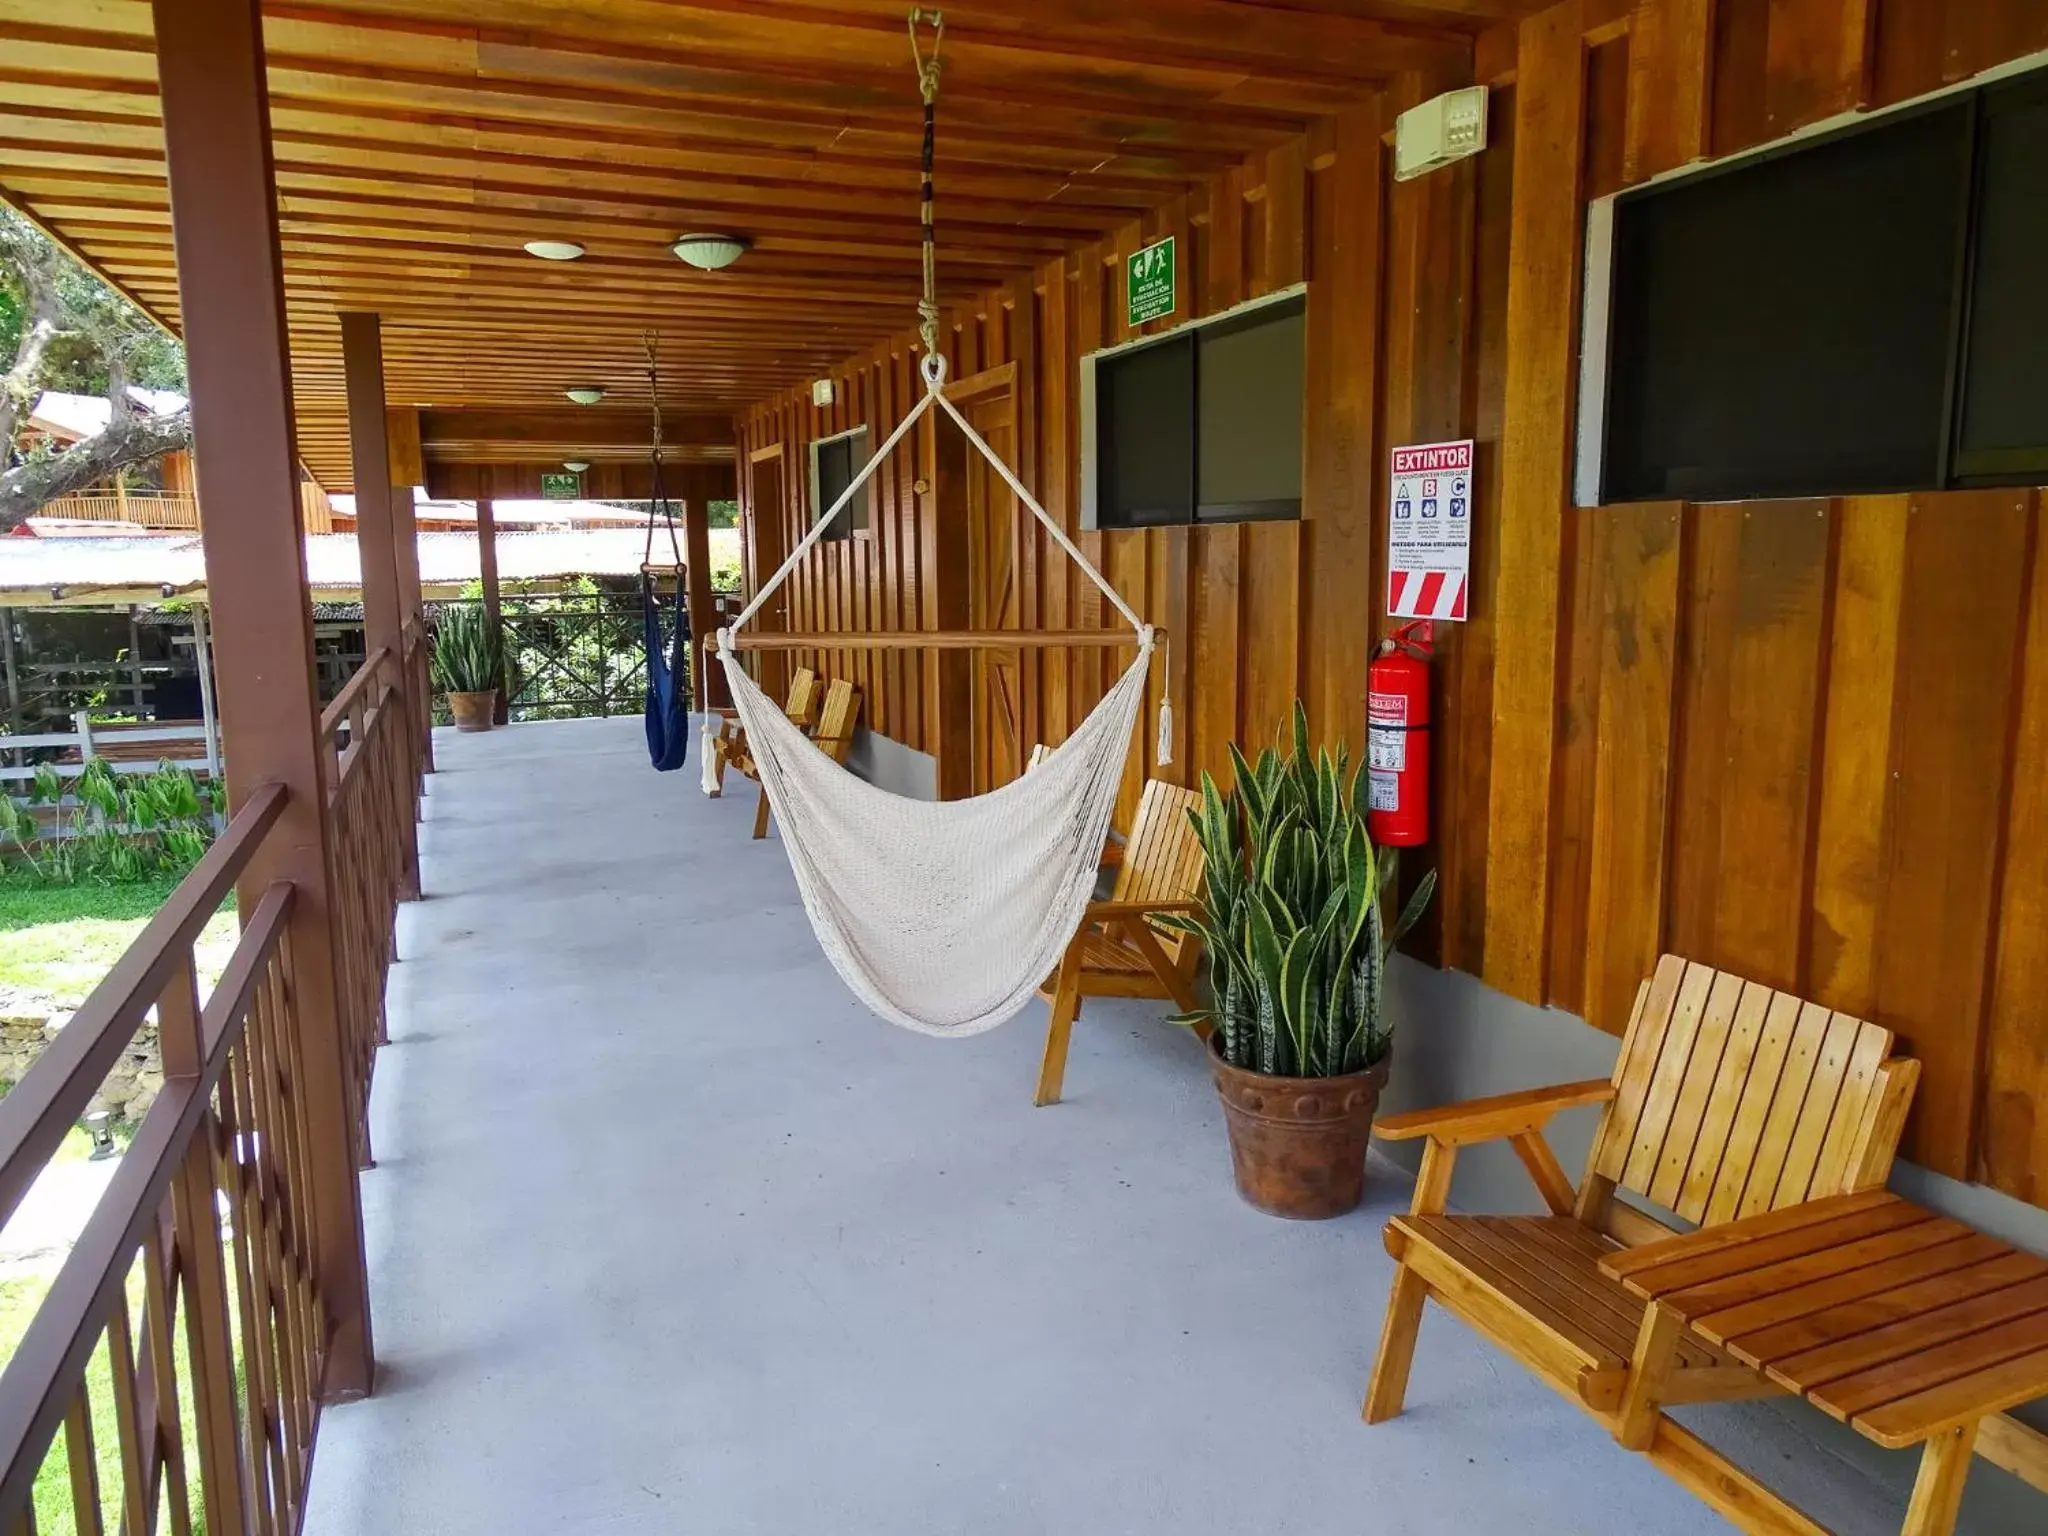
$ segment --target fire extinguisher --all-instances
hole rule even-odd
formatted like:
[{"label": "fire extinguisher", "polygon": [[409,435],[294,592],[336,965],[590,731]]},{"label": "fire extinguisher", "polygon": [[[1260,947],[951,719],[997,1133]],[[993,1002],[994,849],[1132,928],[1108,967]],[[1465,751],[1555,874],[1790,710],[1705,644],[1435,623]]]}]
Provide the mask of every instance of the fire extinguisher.
[{"label": "fire extinguisher", "polygon": [[1428,619],[1402,625],[1382,643],[1368,670],[1368,830],[1376,845],[1410,848],[1427,842],[1430,762],[1430,704],[1429,671],[1433,625]]}]

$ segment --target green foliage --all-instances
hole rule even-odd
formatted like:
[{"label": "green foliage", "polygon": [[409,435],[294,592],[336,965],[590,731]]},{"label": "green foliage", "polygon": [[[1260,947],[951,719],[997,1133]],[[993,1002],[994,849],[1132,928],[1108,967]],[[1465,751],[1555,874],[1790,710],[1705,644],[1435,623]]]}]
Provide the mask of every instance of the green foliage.
[{"label": "green foliage", "polygon": [[708,529],[726,529],[738,527],[739,502],[729,500],[710,500],[705,503],[705,524]]},{"label": "green foliage", "polygon": [[[181,875],[201,859],[214,838],[212,806],[190,771],[163,762],[149,775],[118,775],[106,759],[94,758],[68,786],[50,764],[38,765],[25,806],[0,794],[0,837],[11,843],[31,881],[54,886],[126,884]],[[32,808],[38,804],[60,808],[53,836],[42,840]],[[61,814],[68,793],[73,806],[68,815]]]},{"label": "green foliage", "polygon": [[1375,848],[1366,830],[1368,777],[1362,765],[1354,772],[1346,749],[1310,751],[1305,711],[1296,702],[1289,755],[1266,749],[1253,766],[1232,746],[1234,790],[1226,797],[1205,772],[1200,810],[1189,812],[1204,853],[1204,890],[1194,917],[1166,919],[1203,937],[1209,957],[1209,1005],[1185,1022],[1214,1022],[1226,1061],[1247,1069],[1279,1076],[1328,1077],[1363,1070],[1386,1056],[1392,1033],[1383,1013],[1384,973],[1392,948],[1422,914],[1435,889],[1435,872],[1423,876],[1394,923],[1383,916],[1397,879],[1396,856]]},{"label": "green foliage", "polygon": [[442,607],[437,623],[433,659],[435,679],[445,692],[479,693],[499,689],[504,675],[503,659],[489,620],[480,606],[450,605]]}]

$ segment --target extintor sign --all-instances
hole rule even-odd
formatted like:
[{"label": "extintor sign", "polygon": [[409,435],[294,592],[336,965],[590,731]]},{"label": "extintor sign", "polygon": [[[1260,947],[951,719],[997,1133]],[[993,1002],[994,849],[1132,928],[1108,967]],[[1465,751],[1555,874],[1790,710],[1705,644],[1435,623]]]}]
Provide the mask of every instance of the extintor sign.
[{"label": "extintor sign", "polygon": [[1388,613],[1392,617],[1461,620],[1467,618],[1473,491],[1474,444],[1470,439],[1453,442],[1398,447],[1393,450],[1389,524]]}]

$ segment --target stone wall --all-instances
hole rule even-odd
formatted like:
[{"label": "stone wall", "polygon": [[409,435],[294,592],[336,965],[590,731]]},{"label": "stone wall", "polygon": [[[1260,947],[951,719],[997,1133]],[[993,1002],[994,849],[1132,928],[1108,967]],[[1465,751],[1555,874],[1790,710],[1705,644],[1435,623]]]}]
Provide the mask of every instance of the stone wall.
[{"label": "stone wall", "polygon": [[[163,1079],[156,1022],[152,1013],[116,1061],[96,1097],[94,1106],[110,1110],[118,1121],[138,1124],[161,1089]],[[0,1079],[10,1085],[19,1082],[50,1042],[69,1022],[71,1014],[10,1009],[0,1013]]]}]

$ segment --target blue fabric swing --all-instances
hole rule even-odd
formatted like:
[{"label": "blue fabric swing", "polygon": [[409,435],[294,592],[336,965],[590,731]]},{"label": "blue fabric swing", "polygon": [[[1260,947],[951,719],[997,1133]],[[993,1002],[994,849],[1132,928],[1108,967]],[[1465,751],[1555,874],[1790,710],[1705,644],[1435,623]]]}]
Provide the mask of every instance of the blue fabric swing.
[{"label": "blue fabric swing", "polygon": [[[687,760],[690,732],[690,625],[685,567],[676,530],[674,510],[665,493],[655,336],[647,335],[648,368],[653,414],[649,518],[641,572],[642,611],[646,677],[644,719],[650,762],[657,772],[670,772],[682,767]],[[664,623],[662,600],[651,559],[657,517],[665,520],[672,551],[675,582],[673,625]]]},{"label": "blue fabric swing", "polygon": [[690,625],[679,571],[672,636],[664,643],[662,604],[651,572],[642,571],[643,637],[646,657],[645,728],[652,767],[666,773],[682,767],[687,759],[690,730]]}]

